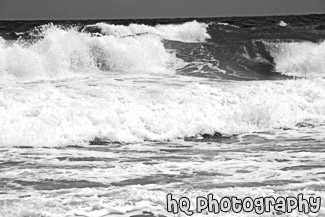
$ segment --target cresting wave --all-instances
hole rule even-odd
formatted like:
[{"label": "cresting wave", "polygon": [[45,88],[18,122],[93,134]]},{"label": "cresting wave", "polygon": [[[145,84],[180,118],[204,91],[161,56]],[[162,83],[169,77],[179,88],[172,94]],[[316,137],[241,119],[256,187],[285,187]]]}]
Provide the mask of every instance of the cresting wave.
[{"label": "cresting wave", "polygon": [[[40,32],[41,38],[35,42],[24,41],[20,40],[13,42],[7,42],[1,38],[0,43],[0,76],[12,78],[43,79],[70,76],[81,74],[91,74],[101,71],[105,71],[127,73],[169,73],[174,72],[177,65],[182,63],[171,51],[167,51],[161,39],[173,39],[187,42],[190,41],[202,41],[210,36],[206,32],[206,25],[195,22],[180,25],[163,25],[155,27],[131,25],[129,27],[119,26],[114,26],[106,24],[96,24],[104,28],[106,33],[111,28],[115,28],[115,34],[112,34],[100,37],[93,37],[89,33],[79,32],[74,28],[64,29],[51,25],[47,25],[42,27]],[[142,31],[150,31],[155,34],[138,35],[131,37],[121,37],[123,31],[126,36],[132,32],[137,33]],[[117,34],[117,30],[122,31]]]},{"label": "cresting wave", "polygon": [[169,66],[177,63],[177,60],[173,54],[167,52],[159,38],[155,36],[144,36],[121,38],[117,38],[113,36],[92,37],[88,34],[80,33],[73,29],[65,30],[51,26],[43,32],[44,37],[36,42],[31,44],[24,42],[14,42],[10,44],[1,41],[0,56],[0,74],[5,77],[24,78],[30,79],[63,77],[81,74],[93,74],[99,71],[118,71],[124,73],[160,73],[168,71]]},{"label": "cresting wave", "polygon": [[283,42],[277,43],[266,43],[268,46],[270,54],[274,58],[275,66],[276,71],[286,75],[301,77],[324,77],[325,71],[325,41],[319,43],[307,42],[293,42],[287,43]]},{"label": "cresting wave", "polygon": [[[74,28],[62,28],[52,25],[42,26],[37,40],[28,40],[6,41],[0,37],[0,75],[2,79],[8,78],[12,80],[21,79],[51,79],[76,76],[86,74],[99,74],[103,72],[135,73],[142,74],[175,74],[178,69],[185,67],[202,75],[207,67],[212,76],[230,79],[236,78],[241,79],[260,79],[258,75],[280,73],[284,75],[303,77],[322,77],[325,67],[324,58],[325,42],[316,43],[308,42],[292,42],[257,40],[264,44],[264,46],[251,42],[228,44],[212,43],[220,36],[208,34],[211,23],[207,24],[193,21],[182,24],[149,26],[142,24],[131,24],[127,26],[101,23],[85,26],[81,32]],[[198,65],[195,70],[193,65]],[[187,70],[186,74],[192,74]],[[268,79],[265,75],[262,79]]]},{"label": "cresting wave", "polygon": [[158,36],[164,39],[176,41],[187,42],[203,42],[208,39],[212,37],[207,33],[207,29],[208,25],[204,23],[200,23],[195,21],[185,23],[176,25],[171,24],[169,25],[162,25],[150,26],[142,24],[131,24],[127,26],[121,25],[115,25],[103,23],[99,23],[94,25],[89,25],[84,28],[84,31],[94,32],[98,32],[102,34],[109,35],[113,35],[119,37],[133,36],[137,35],[146,34],[153,34]]}]

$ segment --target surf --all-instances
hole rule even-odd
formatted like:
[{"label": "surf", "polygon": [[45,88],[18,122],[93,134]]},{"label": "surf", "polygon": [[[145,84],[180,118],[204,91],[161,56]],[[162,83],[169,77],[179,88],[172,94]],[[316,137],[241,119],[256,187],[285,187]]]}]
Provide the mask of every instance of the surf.
[{"label": "surf", "polygon": [[299,129],[298,123],[306,123],[316,126],[323,126],[325,119],[323,110],[325,98],[324,81],[298,80],[276,82],[272,81],[261,83],[250,82],[238,84],[232,83],[228,84],[214,83],[201,80],[204,84],[183,82],[176,78],[161,77],[159,82],[145,77],[139,78],[132,78],[122,75],[109,78],[105,76],[62,82],[20,84],[1,89],[0,96],[0,114],[2,126],[0,141],[1,146],[18,146],[28,144],[35,146],[49,146],[86,145],[96,139],[114,142],[169,141],[207,134],[213,135],[217,132],[228,136],[246,133],[273,131],[286,128]]},{"label": "surf", "polygon": [[[294,129],[298,131],[303,126],[321,127],[325,120],[323,112],[325,91],[322,78],[324,42],[318,42],[262,38],[249,40],[238,38],[230,43],[226,41],[220,43],[221,33],[241,34],[249,27],[224,25],[219,22],[211,23],[192,21],[181,24],[164,24],[154,25],[136,24],[120,25],[101,22],[89,25],[64,27],[51,24],[41,26],[30,32],[33,38],[21,38],[17,40],[0,39],[0,118],[3,128],[0,140],[1,146],[20,146],[26,144],[51,147],[73,145],[86,145],[96,140],[127,143],[149,141],[169,141],[197,137],[204,135],[221,135],[230,136],[258,132],[273,132],[283,129]],[[294,79],[301,76],[305,79]]]}]

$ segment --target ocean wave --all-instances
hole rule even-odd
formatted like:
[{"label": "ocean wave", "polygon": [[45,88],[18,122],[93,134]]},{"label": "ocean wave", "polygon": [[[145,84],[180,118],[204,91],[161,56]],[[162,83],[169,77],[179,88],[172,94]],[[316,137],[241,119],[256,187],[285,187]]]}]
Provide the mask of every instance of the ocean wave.
[{"label": "ocean wave", "polygon": [[238,28],[241,28],[235,25],[230,24],[225,22],[218,22],[217,25],[228,26],[236,28],[240,29]]},{"label": "ocean wave", "polygon": [[218,132],[224,135],[230,135],[256,132],[273,131],[280,128],[296,128],[297,124],[307,122],[316,126],[325,123],[325,90],[323,81],[302,80],[235,83],[184,83],[168,80],[156,82],[132,78],[109,79],[104,76],[96,79],[77,81],[60,82],[52,84],[48,83],[34,83],[27,85],[5,87],[0,93],[0,118],[1,126],[0,145],[5,146],[59,146],[83,144],[87,144],[95,139],[123,142],[162,141]]},{"label": "ocean wave", "polygon": [[[0,78],[5,79],[55,79],[65,77],[71,77],[88,74],[100,74],[108,72],[120,73],[157,74],[181,74],[229,80],[266,80],[287,79],[291,76],[302,77],[323,77],[324,67],[324,50],[325,42],[316,43],[304,41],[290,40],[270,40],[258,39],[228,43],[222,43],[215,41],[218,36],[210,27],[213,23],[207,24],[194,21],[181,24],[148,26],[143,24],[131,24],[127,26],[101,23],[86,26],[80,33],[80,27],[61,27],[50,24],[42,26],[30,32],[31,39],[24,38],[14,41],[7,41],[0,37]],[[92,27],[101,34],[94,34]],[[214,39],[209,39],[208,30]],[[225,22],[217,25],[227,25]]]},{"label": "ocean wave", "polygon": [[97,73],[99,71],[111,71],[125,73],[170,73],[172,68],[180,62],[173,53],[166,50],[163,43],[159,37],[154,35],[143,35],[135,37],[131,37],[119,38],[114,36],[92,37],[90,34],[78,32],[75,28],[64,29],[52,25],[44,26],[40,34],[42,37],[35,41],[21,40],[13,42],[7,42],[3,39],[0,40],[0,76],[12,79],[36,79],[53,78]]},{"label": "ocean wave", "polygon": [[113,35],[119,37],[132,36],[142,34],[152,34],[157,35],[163,39],[179,41],[184,42],[204,42],[205,40],[210,38],[210,36],[207,32],[208,25],[204,23],[200,23],[196,21],[188,22],[181,24],[175,25],[177,24],[162,25],[150,26],[142,24],[131,24],[127,26],[102,23],[98,23],[94,25],[89,25],[85,27],[83,31],[94,32],[99,32],[106,35]]},{"label": "ocean wave", "polygon": [[319,43],[307,42],[287,42],[267,43],[269,52],[274,59],[275,67],[276,71],[286,75],[301,77],[324,77],[325,69],[325,41]]}]

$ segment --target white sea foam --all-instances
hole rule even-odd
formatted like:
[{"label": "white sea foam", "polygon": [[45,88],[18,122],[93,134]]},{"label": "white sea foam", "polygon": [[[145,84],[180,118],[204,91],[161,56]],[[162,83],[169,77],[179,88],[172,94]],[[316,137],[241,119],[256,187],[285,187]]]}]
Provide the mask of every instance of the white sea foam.
[{"label": "white sea foam", "polygon": [[302,77],[323,77],[325,72],[325,42],[318,43],[306,42],[294,42],[288,43],[285,42],[281,43],[267,43],[271,56],[274,58],[276,71],[288,75]]},{"label": "white sea foam", "polygon": [[286,27],[287,25],[288,24],[283,21],[280,21],[278,24],[279,26]]},{"label": "white sea foam", "polygon": [[4,77],[33,79],[42,78],[51,78],[71,76],[78,74],[93,74],[99,71],[110,71],[126,73],[169,73],[175,64],[180,61],[176,59],[175,55],[167,51],[164,46],[159,37],[154,35],[145,35],[134,37],[118,38],[113,36],[93,37],[86,33],[82,33],[78,32],[73,28],[66,30],[53,26],[47,26],[42,33],[43,38],[33,43],[28,44],[26,41],[18,41],[8,45],[1,37],[0,44],[0,76]]},{"label": "white sea foam", "polygon": [[229,84],[200,84],[182,83],[160,79],[159,83],[145,79],[131,79],[124,76],[117,80],[101,77],[94,80],[88,80],[57,82],[53,84],[28,84],[3,88],[0,93],[0,118],[1,126],[0,145],[5,146],[30,145],[35,146],[56,146],[80,144],[85,144],[96,138],[125,142],[132,142],[148,140],[162,140],[182,138],[199,134],[219,132],[230,135],[234,134],[265,131],[283,127],[294,128],[297,123],[306,122],[316,125],[323,124],[325,120],[325,93],[324,82],[304,80],[295,81],[252,83],[251,82],[233,85]]},{"label": "white sea foam", "polygon": [[[297,141],[293,137],[291,141],[281,139],[273,140],[255,140],[250,137],[241,142],[221,143],[188,142],[164,143],[143,142],[136,144],[110,145],[104,148],[95,147],[54,149],[42,148],[25,149],[17,148],[1,148],[0,157],[4,165],[13,165],[2,169],[1,176],[7,182],[6,193],[1,196],[0,211],[0,216],[20,217],[27,216],[104,216],[109,213],[119,213],[123,216],[135,215],[134,211],[148,211],[167,216],[171,213],[166,213],[166,194],[172,193],[174,198],[185,196],[192,200],[191,208],[195,208],[195,197],[213,193],[216,199],[227,196],[235,196],[242,198],[249,196],[254,198],[269,196],[278,197],[295,196],[299,193],[303,193],[304,197],[315,196],[321,196],[323,201],[325,195],[322,187],[325,183],[323,176],[324,153],[318,150],[322,148],[322,142],[311,141]],[[234,213],[220,213],[221,216],[239,216]],[[294,211],[286,216],[305,216]],[[89,183],[88,187],[78,188],[78,183]],[[241,212],[242,216],[258,216],[257,214]],[[264,214],[264,216],[275,216],[273,212]],[[210,186],[217,187],[218,191],[213,191]],[[95,187],[94,184],[102,184],[104,187]],[[324,214],[324,203],[320,213]],[[187,216],[183,212],[178,216]],[[20,163],[16,168],[15,163]]]},{"label": "white sea foam", "polygon": [[227,23],[223,22],[219,22],[216,24],[226,26],[230,26],[236,28],[241,28],[239,27],[238,26]]},{"label": "white sea foam", "polygon": [[203,42],[211,36],[207,32],[208,25],[204,23],[200,23],[195,21],[185,23],[176,25],[176,24],[150,26],[142,24],[130,24],[129,26],[108,24],[104,23],[98,23],[94,25],[90,25],[85,28],[94,27],[100,28],[101,32],[104,34],[112,35],[120,37],[136,35],[137,34],[144,34],[148,33],[157,35],[164,39],[179,41],[186,42]]}]

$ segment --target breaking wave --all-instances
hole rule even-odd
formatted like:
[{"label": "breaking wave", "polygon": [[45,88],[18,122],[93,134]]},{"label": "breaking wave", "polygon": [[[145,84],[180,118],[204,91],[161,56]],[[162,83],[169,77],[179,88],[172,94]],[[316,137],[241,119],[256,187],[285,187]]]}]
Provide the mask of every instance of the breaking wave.
[{"label": "breaking wave", "polygon": [[208,24],[193,21],[182,24],[174,24],[150,26],[142,24],[131,24],[127,26],[101,23],[85,26],[80,32],[77,27],[64,28],[52,25],[46,25],[41,27],[35,40],[21,39],[14,41],[6,41],[0,37],[0,74],[1,78],[18,79],[51,79],[89,74],[97,74],[109,72],[147,74],[174,74],[178,72],[182,74],[194,75],[202,77],[211,77],[229,80],[255,80],[282,79],[281,75],[300,77],[322,77],[324,70],[325,42],[316,43],[303,41],[265,40],[256,40],[221,44],[217,40],[219,35],[211,32],[210,26],[231,25],[226,23]]},{"label": "breaking wave", "polygon": [[207,32],[208,25],[204,23],[200,23],[195,21],[185,23],[176,25],[176,24],[150,26],[142,24],[131,24],[127,26],[121,25],[117,25],[102,23],[98,23],[94,25],[89,25],[84,28],[84,31],[102,33],[100,34],[111,35],[121,37],[132,36],[142,34],[153,34],[158,36],[163,39],[179,41],[184,42],[204,42],[205,40],[210,38],[210,36]]},{"label": "breaking wave", "polygon": [[286,43],[288,42],[274,43],[269,43],[269,49],[270,53],[274,59],[275,65],[275,70],[280,73],[292,76],[303,77],[323,77],[325,73],[325,41],[319,43],[307,42],[294,42]]},{"label": "breaking wave", "polygon": [[159,140],[170,140],[217,132],[228,135],[266,131],[284,128],[295,128],[298,123],[308,123],[317,126],[325,122],[325,93],[324,82],[307,80],[297,80],[276,82],[272,81],[260,83],[250,82],[239,84],[193,84],[184,84],[171,80],[161,79],[159,83],[138,79],[111,79],[101,77],[88,80],[60,82],[54,84],[44,83],[32,83],[17,87],[7,87],[0,92],[0,109],[1,127],[0,144],[12,146],[26,145],[39,146],[53,146],[87,144],[97,138],[103,140],[125,142],[133,142]]},{"label": "breaking wave", "polygon": [[66,30],[53,26],[48,26],[42,33],[43,37],[35,42],[22,41],[8,42],[4,40],[0,40],[0,74],[2,77],[17,78],[30,78],[37,79],[52,78],[70,76],[81,74],[91,74],[100,71],[111,71],[125,73],[167,73],[179,62],[173,53],[167,51],[164,46],[159,37],[152,35],[145,35],[134,37],[117,38],[113,36],[93,37],[88,34],[79,32],[73,28]]}]

